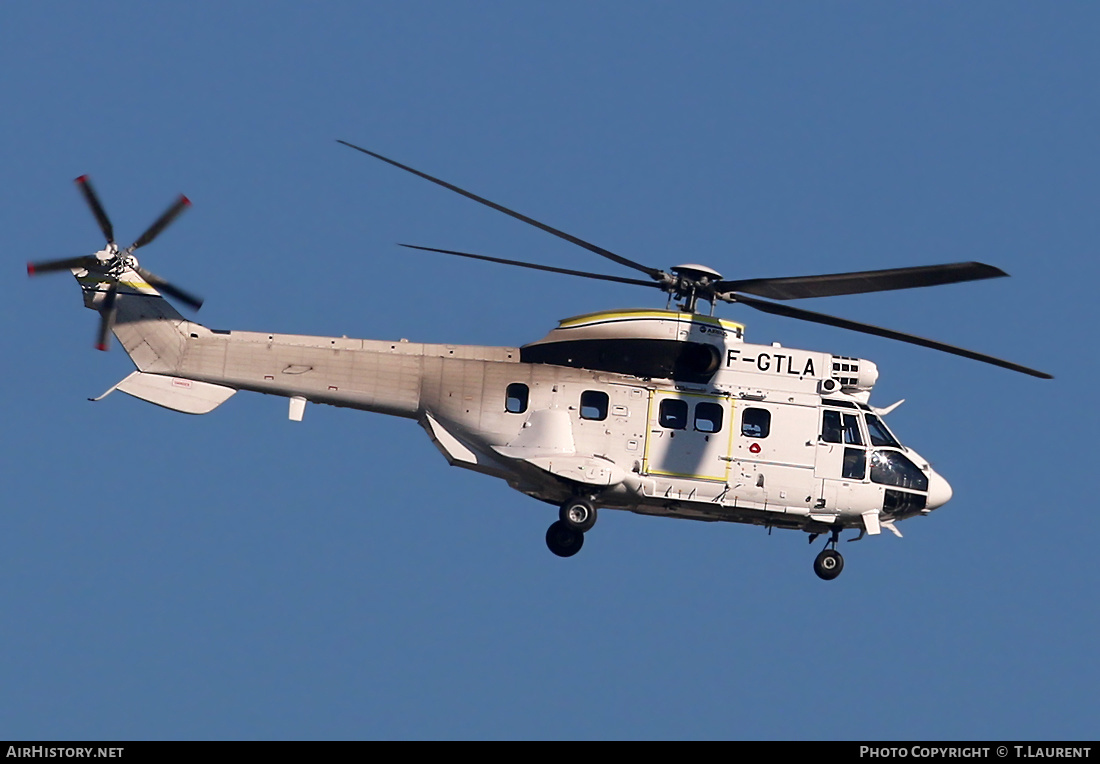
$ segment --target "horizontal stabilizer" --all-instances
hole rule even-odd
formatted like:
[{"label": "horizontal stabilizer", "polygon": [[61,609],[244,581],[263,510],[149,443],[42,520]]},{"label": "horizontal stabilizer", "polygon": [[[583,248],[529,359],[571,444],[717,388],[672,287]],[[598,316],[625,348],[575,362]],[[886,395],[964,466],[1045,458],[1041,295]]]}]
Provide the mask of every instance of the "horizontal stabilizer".
[{"label": "horizontal stabilizer", "polygon": [[203,414],[208,413],[226,401],[237,391],[233,388],[194,380],[135,371],[123,380],[114,388],[142,400],[176,411],[189,414]]},{"label": "horizontal stabilizer", "polygon": [[477,454],[465,445],[434,418],[431,413],[425,415],[426,424],[425,428],[436,445],[452,465],[459,464],[477,465],[482,461]]},{"label": "horizontal stabilizer", "polygon": [[426,413],[420,424],[428,433],[433,442],[451,465],[499,477],[508,477],[510,472],[502,467],[501,462],[492,455],[478,450],[463,442],[456,434],[449,430],[430,413]]}]

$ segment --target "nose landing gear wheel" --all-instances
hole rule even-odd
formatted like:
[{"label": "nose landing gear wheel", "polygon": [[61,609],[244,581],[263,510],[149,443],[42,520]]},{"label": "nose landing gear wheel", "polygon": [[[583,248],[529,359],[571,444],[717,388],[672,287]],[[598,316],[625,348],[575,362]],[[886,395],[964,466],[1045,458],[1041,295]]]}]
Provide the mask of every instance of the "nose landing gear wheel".
[{"label": "nose landing gear wheel", "polygon": [[581,533],[585,533],[593,527],[597,519],[597,510],[588,500],[573,498],[562,504],[559,513],[559,518],[562,523]]},{"label": "nose landing gear wheel", "polygon": [[546,542],[549,549],[552,553],[560,557],[571,557],[581,550],[584,540],[584,534],[561,521],[557,521],[550,525],[546,534]]},{"label": "nose landing gear wheel", "polygon": [[824,580],[832,580],[839,576],[843,569],[844,563],[842,555],[834,549],[825,549],[815,558],[814,565],[814,570],[818,577]]}]

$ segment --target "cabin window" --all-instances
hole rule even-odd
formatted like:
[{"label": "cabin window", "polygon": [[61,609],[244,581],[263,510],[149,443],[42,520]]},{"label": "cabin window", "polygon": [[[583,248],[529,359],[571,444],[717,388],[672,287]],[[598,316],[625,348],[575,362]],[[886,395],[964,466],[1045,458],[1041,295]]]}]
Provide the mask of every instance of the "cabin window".
[{"label": "cabin window", "polygon": [[709,402],[701,402],[696,405],[695,412],[694,427],[696,431],[707,433],[715,433],[721,431],[723,420],[723,410],[720,404]]},{"label": "cabin window", "polygon": [[868,413],[866,417],[871,446],[889,446],[901,448],[900,444],[897,440],[878,417],[872,414]]},{"label": "cabin window", "polygon": [[661,401],[659,409],[659,424],[663,427],[671,429],[681,430],[686,429],[688,418],[688,405],[686,401],[678,399],[666,399]]},{"label": "cabin window", "polygon": [[771,412],[765,409],[755,408],[747,408],[743,410],[742,421],[742,435],[755,438],[765,438],[769,436],[770,428]]},{"label": "cabin window", "polygon": [[507,386],[505,407],[507,412],[514,413],[522,413],[526,411],[528,407],[529,397],[529,390],[528,385],[521,383],[513,383]]},{"label": "cabin window", "polygon": [[607,418],[609,403],[609,396],[606,392],[589,390],[582,392],[580,400],[580,415],[582,419],[601,421]]},{"label": "cabin window", "polygon": [[845,448],[842,470],[842,477],[847,479],[864,480],[866,473],[866,451],[861,448]]},{"label": "cabin window", "polygon": [[821,440],[826,443],[841,443],[842,437],[841,416],[839,411],[825,410],[823,413],[822,423]]},{"label": "cabin window", "polygon": [[928,478],[916,465],[899,451],[872,451],[870,475],[873,482],[894,487],[924,491],[928,491]]}]

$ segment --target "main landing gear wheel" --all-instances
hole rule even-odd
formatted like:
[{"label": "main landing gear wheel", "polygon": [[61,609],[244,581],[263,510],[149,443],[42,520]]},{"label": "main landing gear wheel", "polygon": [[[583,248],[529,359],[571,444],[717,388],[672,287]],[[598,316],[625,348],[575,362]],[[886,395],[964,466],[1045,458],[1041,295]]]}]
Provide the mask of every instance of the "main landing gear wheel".
[{"label": "main landing gear wheel", "polygon": [[581,533],[585,533],[593,527],[597,519],[597,510],[588,500],[575,498],[569,500],[562,504],[559,513],[560,522]]},{"label": "main landing gear wheel", "polygon": [[815,559],[813,568],[816,574],[823,580],[832,580],[839,576],[843,569],[844,565],[844,561],[842,555],[834,549],[823,549]]},{"label": "main landing gear wheel", "polygon": [[571,557],[581,550],[584,540],[584,534],[561,521],[557,521],[550,525],[546,534],[546,542],[549,549],[552,553],[560,557]]}]

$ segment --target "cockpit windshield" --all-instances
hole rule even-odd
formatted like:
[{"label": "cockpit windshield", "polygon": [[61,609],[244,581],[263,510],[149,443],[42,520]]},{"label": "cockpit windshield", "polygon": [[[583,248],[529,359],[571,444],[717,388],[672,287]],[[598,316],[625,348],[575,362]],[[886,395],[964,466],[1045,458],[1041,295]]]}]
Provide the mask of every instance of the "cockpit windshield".
[{"label": "cockpit windshield", "polygon": [[895,451],[885,451],[877,450],[871,452],[870,462],[871,466],[870,475],[872,482],[890,486],[927,492],[929,483],[927,475],[902,453]]},{"label": "cockpit windshield", "polygon": [[885,424],[880,418],[873,414],[869,413],[865,413],[866,421],[871,444],[872,446],[901,447],[900,443],[887,428]]}]

